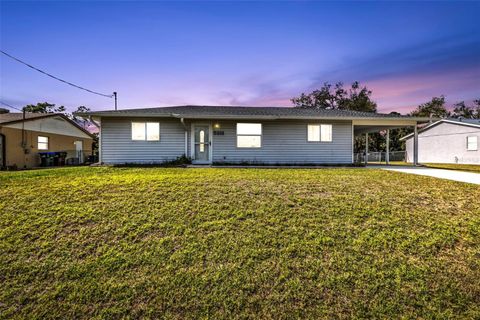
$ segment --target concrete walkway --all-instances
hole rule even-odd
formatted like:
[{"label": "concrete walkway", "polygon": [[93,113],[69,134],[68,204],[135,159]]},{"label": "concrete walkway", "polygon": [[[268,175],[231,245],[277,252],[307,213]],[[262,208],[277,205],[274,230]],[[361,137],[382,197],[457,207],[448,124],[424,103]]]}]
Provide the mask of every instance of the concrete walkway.
[{"label": "concrete walkway", "polygon": [[480,185],[480,173],[467,172],[452,170],[439,169],[420,167],[403,167],[385,166],[377,167],[385,170],[413,174],[428,176],[456,181],[469,183],[476,184]]}]

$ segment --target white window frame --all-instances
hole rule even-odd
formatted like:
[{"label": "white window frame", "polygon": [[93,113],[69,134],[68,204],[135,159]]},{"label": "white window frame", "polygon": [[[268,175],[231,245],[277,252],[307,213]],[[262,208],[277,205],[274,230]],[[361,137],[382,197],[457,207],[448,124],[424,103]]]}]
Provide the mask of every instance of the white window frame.
[{"label": "white window frame", "polygon": [[[478,151],[478,140],[479,140],[477,136],[467,136],[466,141],[466,145],[467,151]],[[470,148],[470,144],[469,140],[470,138],[474,138],[475,139],[475,143],[474,148]]]},{"label": "white window frame", "polygon": [[[156,142],[160,141],[161,137],[160,131],[161,129],[160,123],[159,122],[145,121],[132,121],[131,124],[131,140],[134,141],[141,141]],[[144,130],[144,135],[143,139],[134,139],[133,132],[133,125],[134,123],[143,124]],[[158,139],[149,139],[148,136],[148,124],[158,124]]]},{"label": "white window frame", "polygon": [[[37,149],[39,150],[46,151],[44,150],[49,150],[49,137],[47,136],[43,136],[39,135],[38,137],[37,135]],[[40,143],[43,144],[47,143],[46,144],[46,148],[40,148]],[[46,138],[46,142],[40,142],[39,139],[42,138]]]},{"label": "white window frame", "polygon": [[[258,149],[262,147],[263,143],[263,125],[262,123],[254,122],[256,123],[250,122],[237,122],[236,125],[236,147],[242,149]],[[253,124],[260,125],[260,134],[239,134],[238,131],[238,125],[241,124]],[[253,146],[247,147],[239,146],[238,141],[238,137],[242,137],[240,136],[253,137],[259,137],[260,139],[260,144],[261,145],[252,147]]]},{"label": "white window frame", "polygon": [[[307,124],[307,142],[319,143],[329,143],[333,142],[333,124],[325,123],[311,123]],[[310,139],[309,134],[309,127],[312,126],[316,126],[318,127],[319,135],[318,140],[314,139]],[[329,126],[331,131],[330,138],[330,140],[322,140],[322,131],[323,133],[322,127],[324,127],[325,126]]]}]

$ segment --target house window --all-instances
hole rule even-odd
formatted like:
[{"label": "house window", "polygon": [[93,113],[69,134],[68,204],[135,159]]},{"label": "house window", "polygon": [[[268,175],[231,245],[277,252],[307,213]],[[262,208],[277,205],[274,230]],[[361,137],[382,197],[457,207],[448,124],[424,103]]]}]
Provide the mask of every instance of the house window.
[{"label": "house window", "polygon": [[476,136],[471,136],[467,137],[467,150],[470,151],[477,151],[478,149],[478,137]]},{"label": "house window", "polygon": [[330,124],[309,124],[307,127],[307,141],[312,142],[331,142],[332,140],[332,125]]},{"label": "house window", "polygon": [[49,146],[49,138],[44,136],[38,136],[37,141],[37,149],[40,150],[48,150]]},{"label": "house window", "polygon": [[309,124],[308,127],[308,134],[307,141],[311,142],[315,142],[320,141],[320,125],[313,125]]},{"label": "house window", "polygon": [[147,141],[159,141],[160,137],[160,126],[158,122],[147,122],[146,125],[146,131]]},{"label": "house window", "polygon": [[332,140],[332,125],[330,124],[322,124],[321,127],[321,141],[324,142],[331,142]]},{"label": "house window", "polygon": [[160,124],[157,122],[132,122],[132,140],[149,141],[159,141],[160,137]]},{"label": "house window", "polygon": [[237,123],[237,148],[261,148],[262,125],[261,123]]}]

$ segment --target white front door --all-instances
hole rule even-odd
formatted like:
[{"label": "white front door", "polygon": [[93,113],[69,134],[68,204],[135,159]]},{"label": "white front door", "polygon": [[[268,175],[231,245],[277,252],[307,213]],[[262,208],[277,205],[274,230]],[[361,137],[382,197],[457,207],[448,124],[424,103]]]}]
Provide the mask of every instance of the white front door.
[{"label": "white front door", "polygon": [[211,163],[211,141],[210,124],[193,124],[192,127],[192,156],[194,163]]},{"label": "white front door", "polygon": [[83,141],[75,141],[74,144],[75,144],[76,156],[78,158],[79,164],[82,164],[84,162],[83,147]]}]

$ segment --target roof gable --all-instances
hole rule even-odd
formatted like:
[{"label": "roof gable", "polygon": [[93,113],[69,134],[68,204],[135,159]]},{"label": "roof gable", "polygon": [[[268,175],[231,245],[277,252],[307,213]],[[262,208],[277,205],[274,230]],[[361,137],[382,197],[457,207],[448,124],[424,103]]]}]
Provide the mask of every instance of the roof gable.
[{"label": "roof gable", "polygon": [[[419,130],[419,134],[427,131],[441,124],[446,123],[453,125],[464,126],[476,128],[480,129],[480,120],[470,119],[465,120],[453,119],[442,119],[440,120],[430,124]],[[407,140],[413,137],[413,133],[411,133],[399,139],[402,141],[403,140]]]},{"label": "roof gable", "polygon": [[[65,135],[76,136],[86,138],[92,138],[94,137],[90,132],[83,128],[63,114],[59,113],[50,113],[46,114],[38,113],[25,113],[25,119],[23,119],[23,113],[8,113],[4,114],[0,114],[0,126],[15,128],[20,128],[21,124],[25,122],[25,129],[28,130],[39,131],[43,131],[41,124],[36,124],[39,122],[43,122],[49,119],[57,119],[63,121],[63,131],[70,133]],[[54,128],[52,133],[62,134],[59,130]]]}]

